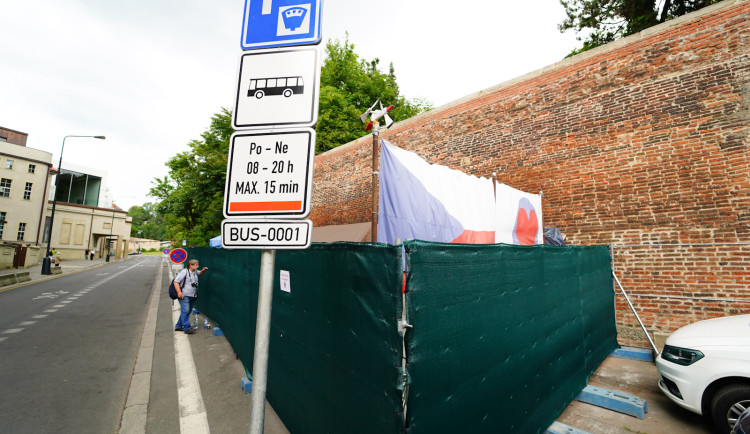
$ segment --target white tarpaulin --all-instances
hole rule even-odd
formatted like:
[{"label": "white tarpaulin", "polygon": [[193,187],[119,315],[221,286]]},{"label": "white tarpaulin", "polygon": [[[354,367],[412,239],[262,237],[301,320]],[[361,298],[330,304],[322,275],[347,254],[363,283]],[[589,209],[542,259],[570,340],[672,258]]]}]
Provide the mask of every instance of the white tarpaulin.
[{"label": "white tarpaulin", "polygon": [[406,151],[381,139],[379,188],[378,242],[394,243],[397,238],[454,243],[481,244],[503,243],[527,245],[543,243],[541,196],[520,191],[503,184],[497,184],[496,194],[493,194],[493,180],[469,175],[442,165],[430,164],[415,153]]},{"label": "white tarpaulin", "polygon": [[496,189],[495,202],[495,219],[496,223],[495,238],[495,243],[517,244],[524,245],[543,244],[542,196],[538,194],[532,194],[521,191],[504,184],[498,184]]}]

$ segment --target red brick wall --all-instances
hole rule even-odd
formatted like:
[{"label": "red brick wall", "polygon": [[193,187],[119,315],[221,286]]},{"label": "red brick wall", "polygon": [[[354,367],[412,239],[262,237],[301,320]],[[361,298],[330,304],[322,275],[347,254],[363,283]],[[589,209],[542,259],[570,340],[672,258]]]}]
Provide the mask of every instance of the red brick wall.
[{"label": "red brick wall", "polygon": [[[750,243],[750,1],[729,0],[481,92],[393,126],[383,137],[398,146],[415,152],[428,161],[486,177],[495,171],[500,182],[528,192],[544,191],[544,225],[558,227],[572,244],[611,244],[620,245],[665,244]],[[748,247],[729,245],[705,247],[615,247],[615,269],[632,298],[650,332],[667,333],[684,324],[709,317],[750,312],[750,302],[711,301],[706,299],[750,300]],[[312,217],[316,226],[370,221],[371,203],[371,137],[366,137],[316,157]],[[632,329],[634,319],[618,296],[618,319],[623,343],[644,343]]]}]

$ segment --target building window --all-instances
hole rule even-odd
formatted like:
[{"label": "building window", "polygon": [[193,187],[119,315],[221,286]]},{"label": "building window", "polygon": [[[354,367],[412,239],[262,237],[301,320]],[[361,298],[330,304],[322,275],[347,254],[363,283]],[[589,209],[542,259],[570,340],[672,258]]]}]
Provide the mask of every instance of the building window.
[{"label": "building window", "polygon": [[0,212],[0,241],[2,238],[4,230],[4,226],[6,222],[6,212]]},{"label": "building window", "polygon": [[4,136],[0,136],[0,142],[7,142],[7,137]]},{"label": "building window", "polygon": [[55,201],[94,206],[98,206],[98,201],[102,178],[91,175],[65,170],[64,169],[57,175],[59,179],[56,183]]},{"label": "building window", "polygon": [[29,164],[28,169],[28,173],[32,173],[31,174],[35,173],[35,165],[33,164]]},{"label": "building window", "polygon": [[6,169],[12,169],[13,167],[14,160],[6,159]]},{"label": "building window", "polygon": [[12,183],[12,180],[4,178],[0,178],[0,196],[3,197],[9,197],[10,195],[10,191]]},{"label": "building window", "polygon": [[34,185],[30,182],[26,182],[25,187],[25,189],[23,199],[26,200],[30,200],[31,198],[32,185]]},{"label": "building window", "polygon": [[19,223],[19,227],[18,232],[17,241],[23,241],[24,239],[26,224],[27,223]]}]

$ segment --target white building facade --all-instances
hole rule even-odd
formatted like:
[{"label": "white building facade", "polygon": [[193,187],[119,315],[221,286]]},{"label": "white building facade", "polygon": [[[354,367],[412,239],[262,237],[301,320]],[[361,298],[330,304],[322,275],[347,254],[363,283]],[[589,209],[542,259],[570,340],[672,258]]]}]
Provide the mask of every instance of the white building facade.
[{"label": "white building facade", "polygon": [[[63,163],[63,168],[58,175],[54,175],[51,153],[26,147],[27,134],[0,127],[0,268],[26,268],[40,264],[47,251],[53,249],[59,253],[63,260],[82,260],[87,250],[95,250],[95,258],[105,257],[108,253],[116,259],[122,258],[128,250],[132,220],[125,211],[113,205],[102,207],[106,197],[106,171]],[[55,209],[54,222],[50,222],[54,202]],[[60,177],[58,188],[54,189],[56,176]]]}]

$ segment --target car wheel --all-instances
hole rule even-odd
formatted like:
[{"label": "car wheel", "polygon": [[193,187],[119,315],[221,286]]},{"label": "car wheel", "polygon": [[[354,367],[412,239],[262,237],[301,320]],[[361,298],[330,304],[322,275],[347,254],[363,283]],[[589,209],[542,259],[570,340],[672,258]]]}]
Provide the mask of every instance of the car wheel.
[{"label": "car wheel", "polygon": [[263,98],[264,94],[264,92],[260,90],[258,90],[257,92],[256,90],[255,96],[258,100],[259,99]]},{"label": "car wheel", "polygon": [[293,91],[290,89],[285,89],[283,93],[283,96],[289,98],[287,97],[291,97],[293,95]]},{"label": "car wheel", "polygon": [[733,427],[736,421],[745,409],[750,408],[750,385],[744,384],[734,384],[723,387],[714,395],[711,406],[711,414],[718,433],[728,433]]}]

